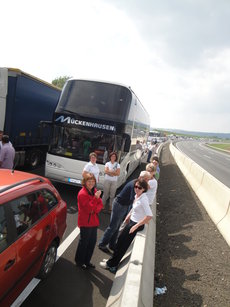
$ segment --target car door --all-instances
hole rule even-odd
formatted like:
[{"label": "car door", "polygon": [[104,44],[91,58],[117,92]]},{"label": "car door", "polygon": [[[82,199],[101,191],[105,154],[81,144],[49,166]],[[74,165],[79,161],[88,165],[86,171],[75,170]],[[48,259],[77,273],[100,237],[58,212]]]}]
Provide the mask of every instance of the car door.
[{"label": "car door", "polygon": [[16,257],[16,250],[14,242],[13,244],[13,239],[10,225],[12,221],[10,222],[8,215],[7,217],[7,212],[4,205],[0,205],[0,306],[4,306],[6,302],[6,298],[11,292],[15,285],[15,276],[17,276]]},{"label": "car door", "polygon": [[11,209],[14,215],[15,226],[17,231],[17,240],[15,245],[17,254],[17,277],[25,284],[33,278],[37,274],[41,264],[44,255],[49,244],[51,228],[52,228],[52,216],[48,213],[42,216],[39,206],[38,207],[37,194],[35,193],[31,193],[10,202]]}]

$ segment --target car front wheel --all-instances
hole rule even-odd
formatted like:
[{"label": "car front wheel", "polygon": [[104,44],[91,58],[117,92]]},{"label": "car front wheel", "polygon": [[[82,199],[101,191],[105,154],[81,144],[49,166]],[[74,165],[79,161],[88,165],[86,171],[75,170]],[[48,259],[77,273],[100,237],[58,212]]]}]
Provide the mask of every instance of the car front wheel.
[{"label": "car front wheel", "polygon": [[41,279],[45,279],[49,275],[53,268],[55,264],[57,253],[57,244],[54,242],[52,242],[52,243],[49,247],[47,251],[43,262],[39,273],[37,277]]}]

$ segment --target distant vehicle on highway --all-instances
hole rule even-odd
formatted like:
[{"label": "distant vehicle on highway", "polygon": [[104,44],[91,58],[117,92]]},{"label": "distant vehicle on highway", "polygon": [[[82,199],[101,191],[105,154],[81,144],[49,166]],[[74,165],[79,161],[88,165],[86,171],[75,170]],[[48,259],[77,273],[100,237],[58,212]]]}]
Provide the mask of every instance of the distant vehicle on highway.
[{"label": "distant vehicle on highway", "polygon": [[109,154],[116,150],[121,171],[118,180],[118,186],[125,182],[126,180],[141,162],[146,154],[144,149],[137,148],[138,141],[143,144],[147,141],[150,125],[150,120],[149,115],[131,88],[121,84],[91,80],[70,79],[66,83],[63,89],[54,115],[53,126],[53,134],[46,160],[45,175],[52,180],[75,185],[81,185],[82,171],[86,163],[89,159],[89,152],[97,152],[97,163],[100,169],[100,173],[98,187],[103,188],[104,174],[104,165],[108,160]]},{"label": "distant vehicle on highway", "polygon": [[0,172],[0,306],[9,306],[27,285],[33,277],[46,278],[49,274],[54,266],[58,247],[66,228],[66,219],[67,209],[66,204],[61,198],[58,192],[48,179],[24,172],[2,169]]},{"label": "distant vehicle on highway", "polygon": [[147,141],[151,143],[152,142],[156,141],[157,137],[160,137],[160,132],[151,130],[150,132],[149,130],[149,133]]}]

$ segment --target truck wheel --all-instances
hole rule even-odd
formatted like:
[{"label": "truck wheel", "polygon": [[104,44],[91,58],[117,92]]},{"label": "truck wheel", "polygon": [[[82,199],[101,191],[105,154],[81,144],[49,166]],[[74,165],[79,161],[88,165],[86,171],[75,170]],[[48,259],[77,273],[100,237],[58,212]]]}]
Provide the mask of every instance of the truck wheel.
[{"label": "truck wheel", "polygon": [[28,166],[32,169],[34,169],[40,165],[42,158],[42,153],[41,151],[36,149],[37,150],[32,150],[27,153],[27,156],[26,161]]},{"label": "truck wheel", "polygon": [[44,259],[40,270],[37,276],[38,278],[43,279],[47,278],[48,276],[51,272],[55,264],[57,253],[57,244],[54,242],[52,242],[52,243],[49,247],[47,251]]}]

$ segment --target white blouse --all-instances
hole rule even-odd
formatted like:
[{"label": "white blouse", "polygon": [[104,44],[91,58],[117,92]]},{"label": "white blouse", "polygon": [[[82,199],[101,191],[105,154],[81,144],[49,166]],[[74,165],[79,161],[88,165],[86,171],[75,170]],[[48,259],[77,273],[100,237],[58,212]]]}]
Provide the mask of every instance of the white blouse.
[{"label": "white blouse", "polygon": [[140,197],[135,196],[135,199],[132,208],[131,216],[130,218],[132,221],[137,223],[144,219],[147,216],[153,216],[153,214],[151,210],[149,205],[149,201],[147,197],[146,193],[144,193],[140,195]]}]

